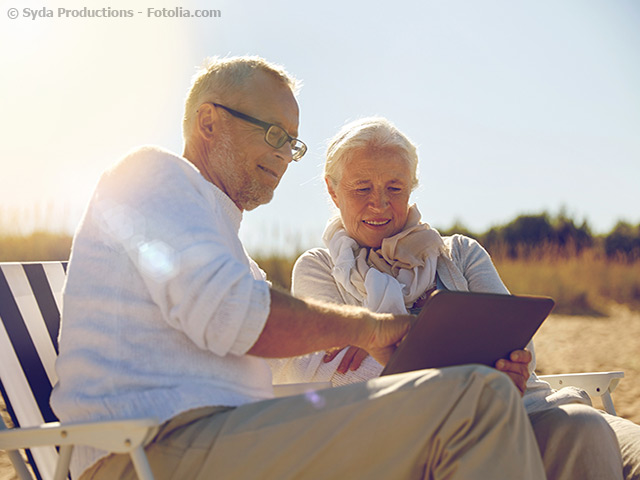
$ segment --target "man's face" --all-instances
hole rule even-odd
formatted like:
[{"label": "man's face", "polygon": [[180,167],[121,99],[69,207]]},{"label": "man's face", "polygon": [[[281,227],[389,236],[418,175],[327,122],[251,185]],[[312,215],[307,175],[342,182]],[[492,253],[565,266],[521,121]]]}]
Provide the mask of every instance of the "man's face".
[{"label": "man's face", "polygon": [[[268,203],[273,197],[274,191],[292,159],[289,143],[277,150],[265,142],[265,130],[261,127],[235,117],[218,107],[218,113],[221,117],[221,134],[209,155],[209,168],[215,171],[216,183],[234,202],[242,210],[251,210],[262,204]],[[271,76],[263,72],[258,72],[234,98],[221,101],[224,105],[271,124],[275,124],[283,128],[291,137],[298,137],[298,105],[290,89]]]}]

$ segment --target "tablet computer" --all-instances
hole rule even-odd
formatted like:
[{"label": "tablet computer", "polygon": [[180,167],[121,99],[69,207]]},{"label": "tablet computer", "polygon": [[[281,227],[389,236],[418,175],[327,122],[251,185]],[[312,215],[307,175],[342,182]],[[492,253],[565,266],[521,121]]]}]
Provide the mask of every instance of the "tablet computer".
[{"label": "tablet computer", "polygon": [[413,325],[388,362],[381,375],[387,375],[429,368],[438,368],[466,364],[482,364],[494,367],[497,360],[501,358],[507,358],[511,352],[525,347],[551,311],[555,301],[547,297],[458,292],[443,290],[436,290],[430,295]]}]

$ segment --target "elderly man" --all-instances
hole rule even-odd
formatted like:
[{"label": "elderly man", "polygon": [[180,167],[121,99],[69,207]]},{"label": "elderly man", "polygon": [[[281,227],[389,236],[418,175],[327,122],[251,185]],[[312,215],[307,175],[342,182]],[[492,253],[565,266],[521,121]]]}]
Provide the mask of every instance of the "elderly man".
[{"label": "elderly man", "polygon": [[[267,357],[287,357],[350,344],[360,346],[384,364],[408,328],[408,317],[372,313],[357,307],[345,308],[299,300],[270,288],[258,266],[247,256],[237,235],[243,212],[268,202],[290,162],[303,156],[307,148],[298,138],[298,106],[294,96],[297,84],[282,68],[255,57],[213,60],[195,79],[187,100],[183,125],[185,142],[183,157],[154,147],[140,148],[103,174],[75,236],[65,290],[59,357],[56,365],[59,381],[52,396],[52,407],[63,421],[156,416],[164,424],[145,448],[156,478],[327,478],[334,475],[344,478],[545,478],[534,436],[515,387],[506,375],[480,366],[416,372],[301,396],[274,399]],[[134,475],[128,457],[80,447],[72,459],[73,478],[129,478]]]}]

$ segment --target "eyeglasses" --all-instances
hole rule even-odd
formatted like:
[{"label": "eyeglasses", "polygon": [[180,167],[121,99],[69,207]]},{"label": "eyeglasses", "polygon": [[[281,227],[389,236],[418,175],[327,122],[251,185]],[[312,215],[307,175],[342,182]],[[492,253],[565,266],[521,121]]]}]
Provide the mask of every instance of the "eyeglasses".
[{"label": "eyeglasses", "polygon": [[285,143],[289,142],[291,146],[292,158],[296,162],[307,152],[307,146],[299,139],[291,137],[284,129],[277,125],[268,123],[255,118],[220,104],[214,103],[210,103],[216,107],[220,107],[232,115],[248,122],[262,127],[265,131],[264,141],[273,148],[280,149]]}]

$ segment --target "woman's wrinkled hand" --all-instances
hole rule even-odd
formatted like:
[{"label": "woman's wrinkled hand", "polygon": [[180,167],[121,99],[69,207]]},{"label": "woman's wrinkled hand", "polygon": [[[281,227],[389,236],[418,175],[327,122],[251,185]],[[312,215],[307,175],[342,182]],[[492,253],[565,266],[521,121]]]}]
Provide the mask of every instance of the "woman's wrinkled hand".
[{"label": "woman's wrinkled hand", "polygon": [[530,351],[525,349],[512,351],[509,359],[501,359],[497,361],[495,367],[499,370],[507,374],[512,380],[520,392],[521,396],[523,396],[526,390],[526,385],[530,375],[529,368],[529,364],[532,360],[532,356]]},{"label": "woman's wrinkled hand", "polygon": [[344,348],[348,348],[337,369],[338,373],[344,374],[351,370],[354,371],[358,369],[368,354],[365,350],[354,346],[347,347],[334,349],[327,351],[323,359],[323,362],[328,363],[332,361]]}]

